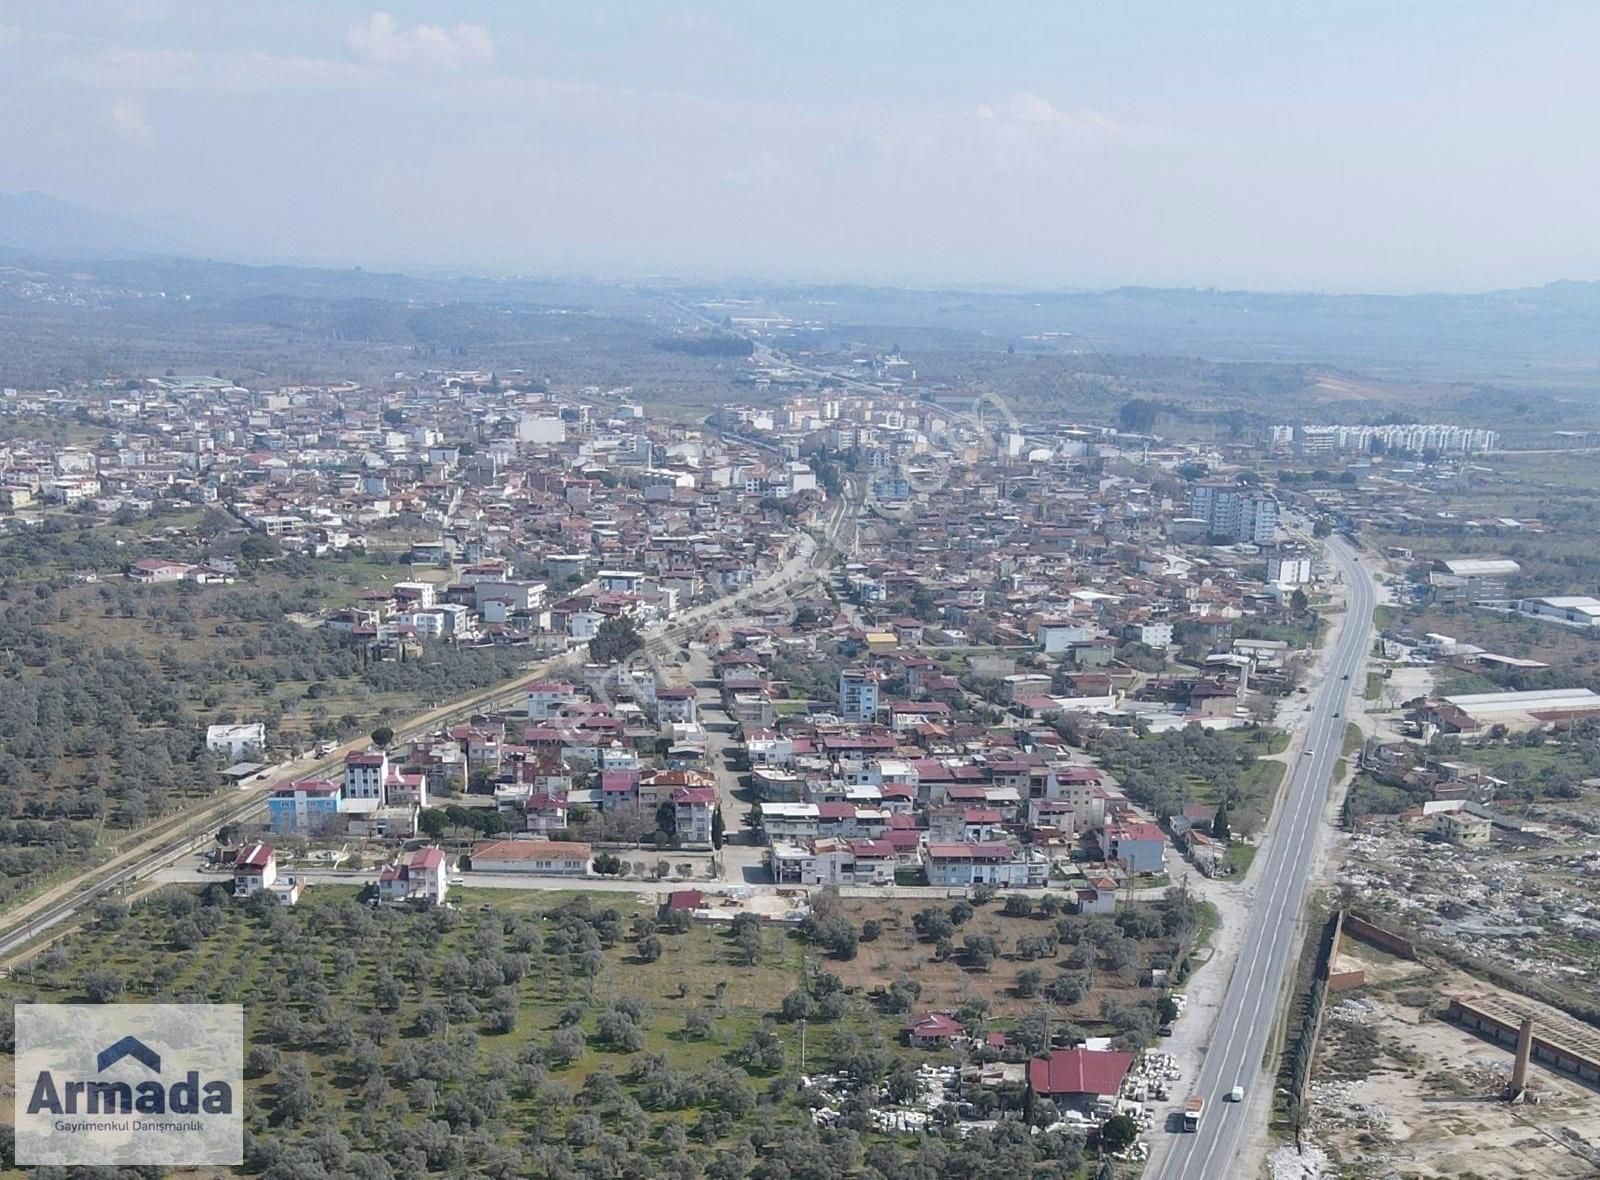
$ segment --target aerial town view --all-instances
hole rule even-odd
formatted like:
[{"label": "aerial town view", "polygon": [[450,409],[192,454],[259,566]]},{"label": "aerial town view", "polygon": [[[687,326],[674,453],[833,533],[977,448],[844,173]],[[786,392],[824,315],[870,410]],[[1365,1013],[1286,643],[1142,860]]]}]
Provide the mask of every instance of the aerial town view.
[{"label": "aerial town view", "polygon": [[1600,110],[1600,10],[1552,2],[1189,12],[1142,5],[735,6],[598,0],[593,6],[120,3],[0,8],[0,754],[0,1175],[52,1179],[549,1180],[1559,1180],[1600,1175],[1600,262],[1589,129]]}]

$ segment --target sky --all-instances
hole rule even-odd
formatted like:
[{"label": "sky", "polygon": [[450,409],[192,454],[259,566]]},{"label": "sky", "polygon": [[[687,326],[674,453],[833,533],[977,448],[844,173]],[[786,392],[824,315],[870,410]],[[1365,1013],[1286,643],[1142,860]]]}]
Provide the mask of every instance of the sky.
[{"label": "sky", "polygon": [[156,228],[193,252],[242,260],[497,273],[691,276],[1053,289],[1148,285],[1344,291],[1476,290],[1600,276],[1600,6],[1591,2],[1142,0],[704,2],[629,0],[344,3],[332,0],[0,0],[0,191],[38,191]]}]

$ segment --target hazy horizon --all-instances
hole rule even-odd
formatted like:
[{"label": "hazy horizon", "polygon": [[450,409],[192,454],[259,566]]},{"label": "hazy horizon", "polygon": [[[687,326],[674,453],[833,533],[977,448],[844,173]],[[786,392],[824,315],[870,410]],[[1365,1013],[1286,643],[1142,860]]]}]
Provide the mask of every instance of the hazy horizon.
[{"label": "hazy horizon", "polygon": [[1589,206],[1600,172],[1587,130],[1600,110],[1600,11],[1579,3],[1416,3],[1398,11],[1361,0],[1314,14],[1243,2],[1216,13],[1152,3],[874,6],[863,12],[832,1],[781,12],[726,3],[606,2],[549,12],[511,3],[374,5],[303,0],[215,7],[188,0],[10,5],[0,16],[0,105],[20,116],[0,121],[0,190],[39,192],[153,229],[188,253],[236,260],[423,272],[645,276],[1057,292],[1137,286],[1341,293],[1474,292],[1600,277],[1600,241]]}]

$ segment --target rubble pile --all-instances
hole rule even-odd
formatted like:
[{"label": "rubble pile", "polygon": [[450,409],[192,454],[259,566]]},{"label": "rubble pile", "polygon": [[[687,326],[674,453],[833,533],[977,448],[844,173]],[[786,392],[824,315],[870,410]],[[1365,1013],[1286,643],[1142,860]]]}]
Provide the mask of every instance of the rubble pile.
[{"label": "rubble pile", "polygon": [[1472,956],[1496,962],[1520,974],[1570,986],[1590,974],[1592,963],[1569,948],[1572,939],[1600,943],[1600,901],[1582,885],[1600,879],[1600,854],[1591,839],[1575,832],[1573,844],[1545,856],[1526,859],[1491,850],[1475,854],[1425,838],[1422,833],[1398,826],[1351,834],[1339,881],[1368,901],[1364,903],[1436,938],[1446,940]]},{"label": "rubble pile", "polygon": [[1357,1096],[1364,1083],[1331,1081],[1315,1082],[1311,1089],[1312,1117],[1315,1122],[1324,1126],[1363,1129],[1380,1136],[1386,1136],[1393,1120],[1391,1112],[1379,1103],[1359,1101]]},{"label": "rubble pile", "polygon": [[1329,1022],[1340,1025],[1368,1025],[1376,1012],[1376,1005],[1370,1001],[1357,998],[1350,998],[1326,1008],[1324,1019]]},{"label": "rubble pile", "polygon": [[1309,1143],[1301,1153],[1292,1146],[1278,1147],[1266,1159],[1271,1180],[1328,1180],[1336,1174],[1331,1170],[1327,1154]]},{"label": "rubble pile", "polygon": [[[942,1107],[952,1106],[961,1116],[953,1125],[956,1133],[963,1136],[997,1126],[997,1120],[972,1117],[979,1112],[963,1099],[962,1070],[954,1065],[921,1064],[917,1071],[917,1094],[905,1102],[894,1102],[883,1085],[864,1086],[847,1073],[833,1073],[801,1076],[801,1090],[807,1095],[812,1121],[819,1127],[837,1126],[847,1102],[863,1094],[871,1105],[867,1116],[874,1130],[893,1134],[920,1133],[929,1130]],[[1172,1099],[1180,1072],[1173,1054],[1151,1050],[1136,1060],[1114,1102],[1100,1103],[1090,1115],[1068,1108],[1048,1130],[1087,1134],[1113,1114],[1131,1117],[1143,1135],[1151,1132],[1154,1125],[1153,1105]],[[1142,1137],[1115,1158],[1125,1162],[1142,1163],[1149,1157],[1149,1143]],[[968,1081],[984,1075],[977,1067],[967,1067]]]}]

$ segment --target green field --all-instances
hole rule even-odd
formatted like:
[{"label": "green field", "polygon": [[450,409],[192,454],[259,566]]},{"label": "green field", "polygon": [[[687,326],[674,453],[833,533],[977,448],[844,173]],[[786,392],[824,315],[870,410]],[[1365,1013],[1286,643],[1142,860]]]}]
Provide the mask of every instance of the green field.
[{"label": "green field", "polygon": [[[0,750],[0,903],[9,902],[60,872],[78,869],[106,847],[217,792],[223,761],[204,750],[204,729],[211,723],[261,722],[267,727],[268,761],[306,749],[319,740],[352,738],[419,711],[433,700],[454,698],[514,677],[531,657],[528,648],[461,649],[433,643],[407,662],[372,660],[361,644],[318,626],[330,609],[352,603],[365,587],[386,587],[411,571],[380,556],[242,562],[235,584],[199,586],[189,582],[141,586],[109,571],[147,554],[196,561],[205,549],[192,512],[158,518],[168,522],[142,541],[122,525],[54,521],[37,531],[0,537],[0,711],[8,720]],[[64,571],[104,571],[95,582]]]},{"label": "green field", "polygon": [[[995,1160],[1020,1175],[1075,1177],[1083,1156],[1081,1139],[995,1133],[955,1142],[877,1134],[868,1107],[903,1104],[914,1094],[916,1065],[954,1057],[903,1047],[898,1029],[938,994],[979,1030],[993,1010],[1022,1053],[1076,1029],[1147,1042],[1155,1029],[1155,994],[1133,982],[1145,965],[1193,944],[1205,914],[1186,898],[1124,907],[1115,923],[993,902],[958,914],[949,954],[911,933],[912,910],[945,911],[941,902],[832,902],[818,911],[861,931],[859,952],[842,961],[793,931],[736,924],[667,926],[632,896],[459,889],[459,905],[431,911],[365,906],[353,888],[314,887],[296,909],[230,899],[224,885],[165,888],[129,909],[114,901],[0,982],[7,997],[48,1002],[239,1002],[247,1012],[246,1171],[281,1176],[382,1176],[409,1171],[455,1175],[824,1176],[850,1174],[876,1152],[886,1165],[932,1149],[956,1175],[989,1176]],[[848,1074],[843,1119],[833,1131],[816,1131],[806,1108],[823,1098],[800,1087],[801,1070]],[[984,965],[961,949],[971,938],[993,938],[1001,957]],[[1049,985],[1076,974],[1090,990],[1059,998]],[[1020,1095],[965,1095],[987,1107],[1020,1102]],[[1052,940],[1049,952],[1023,953],[1041,935]],[[780,1158],[784,1171],[763,1170],[762,1160]],[[885,930],[868,929],[865,915],[876,913]],[[1012,993],[1038,987],[1025,1003]]]},{"label": "green field", "polygon": [[1228,848],[1225,861],[1235,878],[1241,878],[1247,874],[1254,861],[1258,850],[1256,845],[1233,842]]}]

